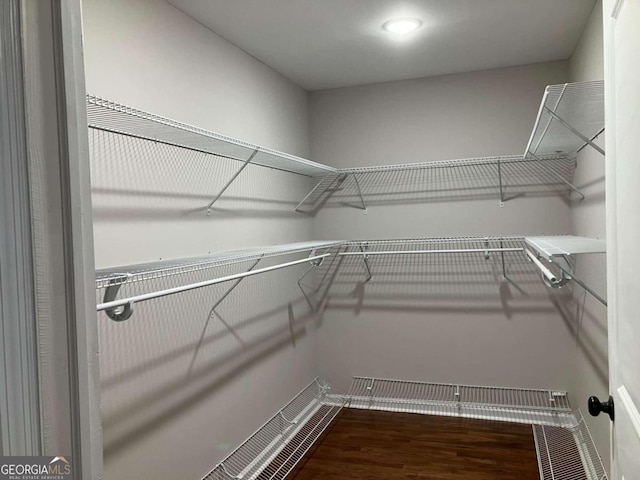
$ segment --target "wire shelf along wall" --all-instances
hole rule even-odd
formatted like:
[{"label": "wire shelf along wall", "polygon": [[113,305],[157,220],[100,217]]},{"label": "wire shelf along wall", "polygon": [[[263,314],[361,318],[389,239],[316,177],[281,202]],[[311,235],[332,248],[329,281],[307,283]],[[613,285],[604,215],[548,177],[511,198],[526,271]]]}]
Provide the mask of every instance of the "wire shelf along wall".
[{"label": "wire shelf along wall", "polygon": [[92,95],[87,95],[87,115],[89,128],[118,134],[205,153],[238,161],[240,166],[225,185],[216,193],[212,193],[212,198],[206,208],[209,215],[212,207],[249,164],[263,166],[309,177],[325,176],[336,171],[336,169],[299,157],[249,143],[144,111]]},{"label": "wire shelf along wall", "polygon": [[[529,287],[532,282],[531,272],[541,272],[542,284],[555,289],[561,288],[573,280],[606,306],[606,301],[577,277],[569,256],[580,253],[604,253],[604,242],[596,239],[564,235],[556,236],[459,237],[347,241],[334,254],[342,260],[331,275],[327,272],[334,264],[328,264],[317,272],[332,278],[332,295],[362,298],[366,284],[369,291],[390,296],[389,286],[394,285],[403,288],[398,294],[407,299],[446,294],[454,285],[470,289],[475,288],[477,295],[496,295],[496,289],[490,285],[502,282],[508,283],[523,295],[528,296],[522,285]],[[555,274],[540,261],[542,257],[559,268],[561,275]],[[547,253],[542,246],[552,246],[556,248]],[[468,298],[474,294],[467,291],[464,296]],[[543,253],[533,254],[539,247]]]},{"label": "wire shelf along wall", "polygon": [[341,169],[322,178],[300,202],[296,208],[297,212],[316,213],[324,207],[351,207],[367,211],[368,207],[376,205],[390,205],[436,201],[498,198],[501,206],[507,201],[517,197],[565,194],[577,190],[571,183],[575,168],[575,157],[554,155],[525,159],[518,155],[510,156],[471,158],[417,163]]},{"label": "wire shelf along wall", "polygon": [[[605,298],[586,284],[576,276],[572,257],[582,254],[606,254],[606,244],[604,240],[568,235],[561,236],[539,236],[525,237],[527,248],[526,253],[530,260],[538,267],[541,272],[543,280],[550,288],[561,288],[572,280],[578,284],[606,307],[607,303]],[[557,266],[560,271],[558,276],[540,261],[544,260],[550,264]]]},{"label": "wire shelf along wall", "polygon": [[354,377],[346,395],[330,395],[338,404],[346,398],[348,408],[355,408],[483,419],[487,420],[562,426],[576,425],[566,391],[561,391],[436,383],[375,378],[371,377]]},{"label": "wire shelf along wall", "polygon": [[339,305],[344,302],[361,304],[365,296],[372,301],[395,302],[432,302],[439,299],[448,301],[454,298],[466,301],[519,301],[527,302],[536,295],[547,295],[544,287],[535,274],[535,270],[525,257],[523,237],[459,237],[350,241],[340,247],[331,262],[327,262],[317,270],[317,274],[330,278],[330,290],[325,296],[332,298],[332,304]]},{"label": "wire shelf along wall", "polygon": [[564,154],[573,155],[589,145],[604,156],[605,151],[595,143],[596,138],[604,131],[605,120],[604,115],[604,81],[590,81],[586,82],[570,83],[548,86],[545,90],[532,133],[524,153],[524,158],[532,157],[538,159],[541,155],[554,154]]},{"label": "wire shelf along wall", "polygon": [[[122,321],[131,318],[134,304],[165,296],[227,282],[235,281],[233,285],[216,304],[216,306],[245,278],[251,276],[297,265],[308,263],[309,268],[303,277],[316,267],[321,265],[324,259],[330,256],[329,249],[343,242],[321,241],[317,242],[305,242],[260,248],[248,249],[203,257],[158,262],[99,270],[96,274],[96,289],[104,292],[103,302],[97,305],[97,311],[105,311],[113,321]],[[175,278],[179,286],[138,294],[131,297],[116,299],[117,294],[123,285],[153,280],[160,278]],[[239,265],[248,262],[252,264],[244,271],[220,277],[216,276],[192,283],[180,284],[180,280],[186,275],[196,272],[205,276],[216,274],[216,269],[231,265]],[[264,259],[296,254],[307,253],[306,257],[257,269],[258,263]],[[299,280],[298,284],[304,295],[309,300]]]},{"label": "wire shelf along wall", "polygon": [[607,480],[608,476],[589,430],[579,409],[573,414],[576,419],[576,424],[566,427],[562,427],[546,425],[533,425],[533,431],[541,480]]},{"label": "wire shelf along wall", "polygon": [[285,478],[343,408],[344,404],[326,404],[325,400],[330,389],[329,383],[317,377],[284,407],[272,417],[242,444],[204,476],[201,480],[255,480],[280,480]]}]

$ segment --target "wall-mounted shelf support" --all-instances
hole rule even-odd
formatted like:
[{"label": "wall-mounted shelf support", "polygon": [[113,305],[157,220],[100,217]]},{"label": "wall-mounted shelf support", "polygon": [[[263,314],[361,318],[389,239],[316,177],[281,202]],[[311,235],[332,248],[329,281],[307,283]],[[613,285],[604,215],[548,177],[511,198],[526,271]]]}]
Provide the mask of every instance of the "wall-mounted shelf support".
[{"label": "wall-mounted shelf support", "polygon": [[[605,306],[607,306],[607,300],[600,295],[582,281],[576,277],[574,268],[570,260],[571,255],[586,254],[601,254],[606,253],[606,245],[604,240],[595,239],[566,235],[568,236],[557,236],[525,237],[525,242],[535,253],[526,248],[526,253],[529,258],[539,269],[542,273],[545,284],[553,288],[559,288],[565,285],[570,281],[574,281]],[[557,266],[561,273],[559,277],[542,263],[541,258],[552,264]]]},{"label": "wall-mounted shelf support", "polygon": [[[209,311],[209,314],[202,330],[200,338],[194,351],[190,365],[189,372],[191,372],[195,363],[201,345],[204,340],[205,336],[210,320],[215,316],[234,337],[242,344],[244,342],[235,331],[223,318],[217,311],[216,309],[246,277],[242,277],[234,281],[230,287],[216,302]],[[263,255],[262,254],[247,270],[247,272],[252,271],[262,259]]]},{"label": "wall-mounted shelf support", "polygon": [[317,313],[317,307],[313,305],[313,304],[309,296],[305,290],[302,283],[305,277],[312,271],[323,263],[324,259],[327,254],[324,256],[317,256],[315,250],[310,253],[309,261],[311,265],[302,276],[298,279],[297,284],[310,308],[314,313]]},{"label": "wall-mounted shelf support", "polygon": [[557,256],[553,258],[553,263],[558,266],[563,273],[567,277],[572,280],[579,285],[590,294],[605,306],[607,306],[607,301],[601,296],[577,277],[573,273],[574,269],[569,260],[566,256]]},{"label": "wall-mounted shelf support", "polygon": [[207,215],[210,215],[212,207],[216,202],[224,193],[241,173],[251,162],[258,153],[260,151],[256,149],[251,154],[244,162],[242,165],[220,191],[212,201],[208,204],[207,209]]},{"label": "wall-mounted shelf support", "polygon": [[[116,274],[108,279],[109,284],[106,288],[103,298],[105,303],[115,300],[122,285],[126,282],[130,275],[126,274]],[[106,313],[109,318],[117,322],[124,321],[130,318],[133,312],[133,304],[126,304],[117,308],[106,310]]]},{"label": "wall-mounted shelf support", "polygon": [[545,106],[545,111],[550,115],[562,125],[573,133],[577,136],[583,141],[590,146],[603,155],[605,155],[605,151],[597,145],[590,139],[584,135],[570,124],[563,119],[556,113]]},{"label": "wall-mounted shelf support", "polygon": [[372,278],[372,274],[368,256],[367,253],[368,246],[369,245],[365,244],[360,246],[360,249],[362,253],[363,262],[367,273],[367,277],[365,281],[365,283],[369,282]]},{"label": "wall-mounted shelf support", "polygon": [[367,212],[367,207],[358,181],[357,176],[356,174],[352,174],[355,184],[362,206],[362,209],[366,215]]},{"label": "wall-mounted shelf support", "polygon": [[581,201],[585,199],[585,196],[580,189],[578,189],[575,185],[560,174],[551,168],[548,168],[537,156],[530,152],[528,152],[527,155],[539,161],[541,168],[549,173],[566,185],[573,191],[581,197],[580,200]]},{"label": "wall-mounted shelf support", "polygon": [[[228,297],[231,293],[246,277],[241,277],[234,282],[230,287],[216,302],[213,306],[210,311],[210,316],[215,313],[216,308]],[[248,272],[252,271],[258,264],[262,260],[263,256],[262,254],[246,271]]]},{"label": "wall-mounted shelf support", "polygon": [[[300,212],[300,208],[309,197],[333,174],[328,174],[318,181],[314,187],[305,196],[296,206],[293,211]],[[331,182],[330,184],[326,186],[324,190],[320,193],[320,197],[331,185]]]},{"label": "wall-mounted shelf support", "polygon": [[501,162],[499,159],[497,162],[498,178],[499,182],[500,202],[500,207],[504,207],[504,201],[505,203],[504,194],[502,177],[502,173]]}]

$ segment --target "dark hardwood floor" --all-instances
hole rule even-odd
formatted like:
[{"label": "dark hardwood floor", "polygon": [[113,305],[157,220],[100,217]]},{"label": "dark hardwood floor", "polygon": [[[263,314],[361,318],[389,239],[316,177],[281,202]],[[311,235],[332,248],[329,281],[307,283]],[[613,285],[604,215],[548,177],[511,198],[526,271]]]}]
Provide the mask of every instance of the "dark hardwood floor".
[{"label": "dark hardwood floor", "polygon": [[338,480],[353,479],[366,480],[425,479],[442,480],[446,479],[493,480],[539,480],[537,461],[531,426],[526,425],[458,418],[350,409],[344,409],[325,433],[290,474],[286,480]]}]

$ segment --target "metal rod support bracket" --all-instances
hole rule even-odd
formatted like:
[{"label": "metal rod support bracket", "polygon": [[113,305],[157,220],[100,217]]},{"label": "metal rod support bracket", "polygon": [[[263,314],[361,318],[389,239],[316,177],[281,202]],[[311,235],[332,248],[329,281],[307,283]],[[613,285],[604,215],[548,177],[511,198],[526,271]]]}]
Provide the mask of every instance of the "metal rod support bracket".
[{"label": "metal rod support bracket", "polygon": [[240,174],[251,162],[260,150],[255,149],[252,153],[243,164],[236,172],[220,191],[212,201],[208,204],[207,209],[207,215],[210,215],[212,207],[214,204],[223,194],[235,180]]},{"label": "metal rod support bracket", "polygon": [[557,172],[550,168],[547,168],[543,160],[538,157],[534,154],[530,152],[526,153],[537,160],[539,165],[546,171],[557,178],[562,182],[567,185],[570,189],[576,193],[581,197],[580,201],[585,200],[585,195],[572,183]]},{"label": "metal rod support bracket", "polygon": [[587,144],[603,155],[605,155],[605,151],[597,145],[590,139],[584,135],[559,116],[552,110],[545,106],[545,111],[566,128],[577,136]]},{"label": "metal rod support bracket", "polygon": [[[122,285],[127,282],[127,280],[130,276],[130,274],[117,274],[108,279],[109,284],[106,288],[103,299],[105,303],[115,300]],[[121,306],[105,310],[105,312],[110,319],[117,322],[125,321],[129,319],[133,312],[133,302],[129,302]]]}]

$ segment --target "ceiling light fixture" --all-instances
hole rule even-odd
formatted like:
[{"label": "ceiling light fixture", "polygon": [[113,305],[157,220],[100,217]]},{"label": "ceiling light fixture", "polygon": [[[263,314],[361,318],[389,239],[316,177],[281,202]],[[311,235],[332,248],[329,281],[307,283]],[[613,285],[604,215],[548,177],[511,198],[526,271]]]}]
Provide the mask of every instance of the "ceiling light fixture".
[{"label": "ceiling light fixture", "polygon": [[422,21],[416,18],[400,18],[398,19],[390,20],[384,23],[382,27],[385,31],[396,34],[406,34],[411,32],[417,29],[422,25]]}]

